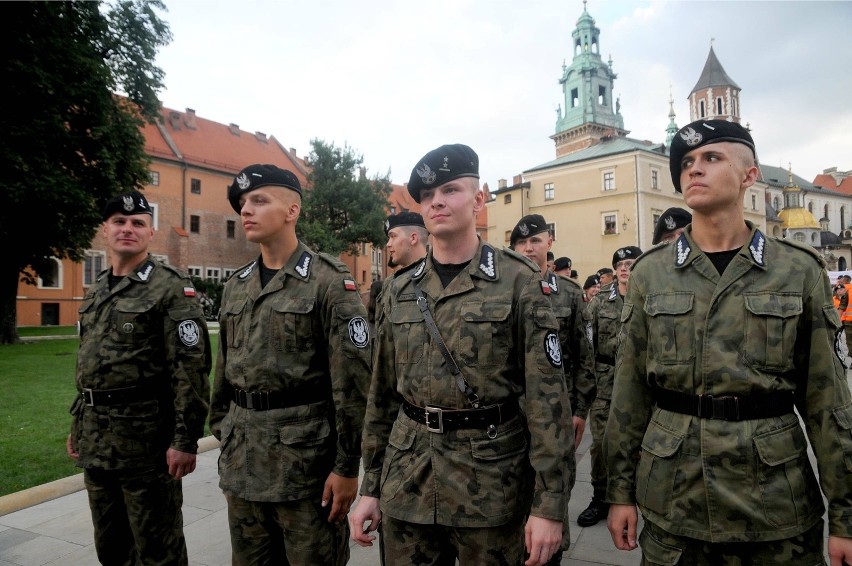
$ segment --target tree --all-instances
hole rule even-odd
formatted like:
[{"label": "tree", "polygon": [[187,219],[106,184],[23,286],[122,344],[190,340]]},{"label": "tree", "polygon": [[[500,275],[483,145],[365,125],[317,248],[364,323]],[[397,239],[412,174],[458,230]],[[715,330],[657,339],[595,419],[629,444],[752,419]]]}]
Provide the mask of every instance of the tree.
[{"label": "tree", "polygon": [[302,212],[297,227],[298,237],[314,250],[336,255],[347,252],[357,255],[360,243],[369,243],[378,246],[383,245],[385,240],[383,225],[386,215],[387,199],[391,190],[390,181],[387,175],[368,179],[361,167],[364,158],[347,145],[341,148],[314,138],[311,142],[312,149],[307,161],[311,168],[308,178],[308,189],[304,191]]},{"label": "tree", "polygon": [[103,201],[116,193],[133,188],[141,189],[149,176],[141,125],[154,120],[160,109],[157,92],[162,86],[163,72],[153,64],[157,48],[172,40],[168,26],[159,19],[154,9],[166,9],[160,1],[133,0],[104,5],[100,2],[0,2],[0,17],[10,31],[3,36],[3,54],[0,60],[0,94],[7,107],[0,117],[0,238],[4,243],[3,260],[0,264],[0,343],[17,342],[16,297],[19,278],[34,284],[35,277],[45,273],[51,258],[81,260],[101,220],[100,213]]}]

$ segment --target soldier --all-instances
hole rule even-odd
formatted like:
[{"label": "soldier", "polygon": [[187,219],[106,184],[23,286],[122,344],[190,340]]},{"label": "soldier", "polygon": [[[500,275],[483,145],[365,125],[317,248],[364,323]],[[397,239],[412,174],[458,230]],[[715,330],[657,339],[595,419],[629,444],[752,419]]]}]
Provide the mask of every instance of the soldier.
[{"label": "soldier", "polygon": [[210,430],[221,441],[220,484],[227,500],[233,564],[344,565],[349,557],[346,515],[357,491],[361,433],[369,375],[370,338],[365,309],[347,267],[332,256],[313,252],[297,239],[295,230],[301,209],[301,184],[291,172],[272,165],[250,165],[240,172],[228,190],[230,205],[240,214],[247,239],[260,245],[260,258],[237,270],[225,285],[221,307],[219,347],[210,412]]},{"label": "soldier", "polygon": [[[574,449],[578,447],[583,435],[588,409],[594,395],[595,382],[584,372],[580,372],[581,349],[586,347],[582,326],[583,294],[578,284],[572,280],[558,275],[547,269],[546,253],[553,243],[553,239],[545,220],[541,215],[533,214],[522,217],[510,234],[510,247],[537,265],[541,271],[543,279],[547,283],[554,312],[560,325],[559,335],[563,354],[563,366],[572,410],[572,421],[574,432]],[[563,521],[563,536],[561,549],[556,552],[548,563],[554,565],[560,564],[563,552],[569,549],[570,538],[567,508]],[[569,495],[574,482],[565,485]]]},{"label": "soldier", "polygon": [[426,256],[426,244],[428,240],[428,236],[422,216],[416,212],[404,211],[400,213],[388,216],[385,222],[385,232],[388,239],[386,246],[388,257],[388,268],[407,268]]},{"label": "soldier", "polygon": [[602,289],[588,304],[583,313],[583,319],[589,354],[583,358],[582,363],[586,373],[595,381],[595,394],[589,413],[592,442],[590,449],[593,496],[589,506],[578,515],[577,524],[584,527],[595,525],[607,516],[608,508],[606,501],[607,472],[602,451],[603,434],[609,417],[614,375],[618,332],[620,328],[620,316],[630,277],[631,266],[642,252],[636,245],[618,248],[613,254],[612,265],[616,274],[616,281],[607,289]]},{"label": "soldier", "polygon": [[592,298],[598,294],[600,290],[600,285],[599,280],[597,274],[588,276],[583,285],[584,297],[584,302],[586,303],[590,302]]},{"label": "soldier", "polygon": [[557,258],[554,262],[554,268],[553,272],[559,275],[567,278],[571,278],[572,266],[572,262],[570,258],[564,256]]},{"label": "soldier", "polygon": [[211,357],[207,327],[190,278],[150,256],[147,250],[154,236],[152,208],[139,191],[129,191],[107,201],[103,213],[103,234],[110,251],[111,267],[99,274],[80,306],[80,345],[77,363],[76,384],[79,394],[72,407],[72,428],[67,441],[67,452],[83,470],[94,527],[95,547],[101,564],[187,565],[188,561],[183,529],[181,478],[195,470],[198,438],[202,437],[208,404]]},{"label": "soldier", "polygon": [[684,230],[687,225],[691,222],[692,216],[688,211],[678,207],[673,207],[668,209],[660,216],[655,227],[652,242],[655,246],[662,242],[669,242],[675,240]]},{"label": "soldier", "polygon": [[[543,565],[560,547],[568,484],[572,482],[573,445],[570,424],[570,408],[563,374],[557,322],[538,268],[514,252],[495,249],[476,236],[476,215],[485,204],[478,180],[478,157],[470,147],[458,144],[442,146],[426,154],[413,169],[408,190],[420,207],[433,243],[428,254],[414,269],[390,279],[382,294],[373,375],[364,426],[364,474],[360,499],[350,517],[354,542],[370,547],[381,521],[381,556],[386,566],[420,564],[522,564],[525,545],[529,553],[528,565]],[[519,411],[519,398],[525,394],[525,414]]]},{"label": "soldier", "polygon": [[552,272],[555,272],[555,257],[552,251],[547,252],[547,269]]},{"label": "soldier", "polygon": [[605,290],[609,291],[609,288],[612,284],[615,276],[613,270],[606,267],[604,267],[599,269],[596,273],[598,280],[600,290]]},{"label": "soldier", "polygon": [[[740,124],[721,120],[700,120],[683,127],[671,145],[670,168],[674,185],[693,212],[692,225],[671,245],[655,247],[636,263],[621,318],[623,326],[611,413],[607,428],[609,530],[618,549],[636,549],[637,502],[646,522],[639,539],[644,562],[675,564],[823,564],[823,494],[828,503],[828,552],[833,566],[852,563],[852,411],[852,404],[845,369],[844,334],[832,302],[827,275],[819,255],[811,248],[789,240],[770,239],[744,217],[742,197],[759,176],[753,138]],[[808,443],[793,407],[798,408],[819,466],[819,484],[809,461]]]}]

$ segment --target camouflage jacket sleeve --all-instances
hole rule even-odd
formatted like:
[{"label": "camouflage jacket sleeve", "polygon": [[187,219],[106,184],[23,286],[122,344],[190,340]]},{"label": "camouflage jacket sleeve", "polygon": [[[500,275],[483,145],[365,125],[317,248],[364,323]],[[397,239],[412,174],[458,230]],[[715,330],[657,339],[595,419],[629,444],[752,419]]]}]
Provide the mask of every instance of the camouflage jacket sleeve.
[{"label": "camouflage jacket sleeve", "polygon": [[577,372],[575,376],[575,383],[582,385],[583,397],[587,402],[577,411],[578,415],[581,408],[584,412],[583,417],[587,416],[589,408],[597,393],[595,374],[594,327],[594,311],[597,301],[593,298],[590,302],[585,304],[578,319],[578,327],[577,332],[581,334],[581,344]]},{"label": "camouflage jacket sleeve", "polygon": [[187,277],[182,280],[176,280],[166,309],[168,314],[163,318],[166,353],[166,357],[170,361],[172,386],[174,394],[175,430],[171,447],[182,452],[195,453],[197,449],[197,442],[204,432],[204,425],[208,412],[210,393],[209,375],[211,367],[211,349],[208,331],[203,315],[203,310],[193,292],[191,297],[187,296],[187,290],[193,286]]},{"label": "camouflage jacket sleeve", "polygon": [[[228,350],[228,329],[220,310],[219,324],[218,347],[214,373],[209,412],[209,424],[211,432],[217,440],[222,440],[221,433],[221,422],[227,414],[232,396],[231,389],[227,382],[225,368]],[[221,303],[223,305],[227,304],[229,293],[229,286],[226,282],[223,292]]]},{"label": "camouflage jacket sleeve", "polygon": [[387,291],[394,281],[389,279],[377,301],[372,374],[365,417],[362,446],[364,474],[360,490],[362,495],[379,498],[381,491],[380,481],[388,439],[402,399],[396,391],[395,358],[393,343],[389,336],[386,299],[391,294]]},{"label": "camouflage jacket sleeve", "polygon": [[575,306],[576,313],[571,330],[573,337],[573,356],[571,368],[573,375],[572,381],[573,385],[570,392],[573,415],[586,420],[592,402],[595,396],[595,384],[594,375],[588,371],[588,359],[590,355],[590,346],[585,333],[585,327],[583,323],[583,313],[585,309],[585,304],[582,300],[582,295],[578,295]]},{"label": "camouflage jacket sleeve", "polygon": [[357,291],[347,290],[345,280],[354,285],[348,272],[338,271],[328,284],[322,304],[328,348],[329,366],[337,436],[337,448],[333,472],[344,477],[358,477],[361,456],[361,440],[366,400],[370,376],[370,361],[371,347],[366,310]]},{"label": "camouflage jacket sleeve", "polygon": [[821,488],[828,503],[828,527],[830,535],[852,537],[852,408],[846,368],[840,357],[848,355],[844,331],[834,306],[827,274],[823,272],[816,284],[803,298],[804,323],[808,325],[799,334],[801,343],[794,346],[797,366],[805,376],[805,387],[797,393],[797,407],[803,419],[818,465]]}]

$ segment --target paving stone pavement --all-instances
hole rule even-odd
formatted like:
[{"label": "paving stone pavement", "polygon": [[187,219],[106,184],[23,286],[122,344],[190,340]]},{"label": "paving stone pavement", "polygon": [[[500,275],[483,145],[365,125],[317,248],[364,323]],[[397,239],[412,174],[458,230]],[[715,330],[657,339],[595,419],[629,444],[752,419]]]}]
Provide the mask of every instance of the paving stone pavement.
[{"label": "paving stone pavement", "polygon": [[[27,491],[0,497],[0,566],[70,566],[98,564],[93,544],[93,532],[86,493],[83,489],[82,474]],[[217,460],[219,452],[215,439],[210,437],[200,442],[201,448],[210,448],[199,454],[196,471],[183,480],[184,502],[183,511],[190,566],[228,566],[231,562],[226,503],[218,485]],[[596,565],[631,566],[640,564],[639,550],[628,552],[615,550],[604,522],[583,529],[576,524],[576,518],[591,500],[590,461],[588,453],[591,437],[588,426],[577,454],[577,480],[569,503],[571,548],[563,557],[562,566],[583,566]],[[362,548],[352,543],[349,566],[380,566],[377,547]]]}]

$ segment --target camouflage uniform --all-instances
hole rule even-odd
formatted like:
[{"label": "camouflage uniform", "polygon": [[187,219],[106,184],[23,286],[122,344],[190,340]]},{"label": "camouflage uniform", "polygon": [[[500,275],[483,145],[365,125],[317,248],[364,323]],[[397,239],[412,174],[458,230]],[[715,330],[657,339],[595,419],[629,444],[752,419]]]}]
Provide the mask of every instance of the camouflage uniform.
[{"label": "camouflage uniform", "polygon": [[166,452],[170,447],[185,453],[197,453],[197,440],[202,436],[209,398],[210,345],[202,310],[189,277],[149,257],[110,290],[108,269],[100,274],[85,296],[80,309],[80,346],[77,363],[76,386],[80,394],[72,407],[72,442],[79,455],[75,465],[83,468],[95,529],[95,544],[100,561],[106,564],[187,564],[183,533],[181,482],[167,474]]},{"label": "camouflage uniform", "polygon": [[[330,256],[313,253],[301,242],[286,265],[262,288],[259,260],[237,270],[225,286],[220,317],[220,341],[210,412],[211,431],[222,443],[219,463],[220,485],[228,500],[234,564],[248,563],[345,564],[349,556],[347,522],[329,524],[326,520],[331,507],[319,508],[323,487],[331,471],[343,477],[358,477],[361,433],[369,375],[370,342],[365,309],[346,266]],[[265,410],[262,399],[268,393],[293,405]],[[253,408],[234,402],[236,395],[244,405],[251,399]],[[275,531],[283,533],[283,540],[275,541]]]},{"label": "camouflage uniform", "polygon": [[[582,320],[582,313],[585,307],[583,300],[583,292],[579,285],[571,279],[549,272],[544,276],[549,286],[551,300],[554,313],[559,323],[559,335],[563,353],[564,372],[573,415],[585,420],[589,412],[589,407],[594,397],[595,382],[581,367],[581,357],[587,355],[588,343],[584,338]],[[566,512],[563,521],[563,538],[561,550],[565,551],[569,549],[570,538],[568,510],[566,506]],[[573,481],[565,483],[568,494],[573,488]]]},{"label": "camouflage uniform", "polygon": [[[794,539],[820,525],[824,508],[819,486],[829,503],[829,533],[845,537],[852,537],[852,406],[844,366],[838,356],[844,338],[823,267],[812,249],[786,240],[768,239],[750,223],[750,241],[737,253],[721,276],[687,231],[673,244],[657,247],[642,256],[633,267],[628,295],[622,312],[623,329],[605,449],[609,471],[608,498],[612,503],[638,504],[646,523],[673,535],[713,543],[748,543]],[[712,415],[703,418],[654,406],[662,390],[694,395],[744,395],[738,405],[753,411],[758,400],[774,392],[789,392],[802,418],[820,467],[819,485],[808,460],[807,441],[795,413],[745,420],[722,420],[712,406]],[[652,561],[677,558],[670,544],[643,544],[644,556]],[[791,555],[778,552],[777,560],[789,559]]]},{"label": "camouflage uniform", "polygon": [[[506,543],[520,555],[504,557],[511,565],[523,562],[523,521],[528,513],[561,522],[568,499],[567,485],[575,481],[570,405],[565,387],[555,318],[539,272],[529,261],[511,251],[497,251],[481,241],[473,261],[444,288],[434,266],[431,253],[412,270],[389,280],[384,289],[377,323],[376,352],[364,430],[364,477],[360,494],[379,498],[382,514],[410,525],[443,525],[451,531],[515,524],[514,539]],[[470,408],[428,330],[416,299],[414,282],[422,288],[438,328],[463,375],[484,405],[502,404],[501,411],[510,411],[525,394],[524,414],[509,419],[490,431],[485,427],[430,432],[424,423],[409,418],[401,409],[404,400],[418,407]],[[408,529],[415,541],[391,539],[383,532],[384,564],[431,563],[433,530]]]},{"label": "camouflage uniform", "polygon": [[589,424],[593,441],[590,448],[591,466],[591,480],[594,492],[593,501],[604,502],[607,483],[607,471],[602,450],[604,432],[610,412],[610,403],[612,395],[618,334],[621,325],[620,316],[624,300],[618,292],[618,284],[614,283],[598,294],[587,304],[582,316],[588,350],[581,362],[585,374],[594,376],[595,384],[594,400],[589,411]]}]

